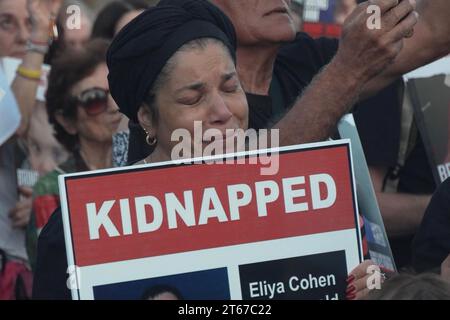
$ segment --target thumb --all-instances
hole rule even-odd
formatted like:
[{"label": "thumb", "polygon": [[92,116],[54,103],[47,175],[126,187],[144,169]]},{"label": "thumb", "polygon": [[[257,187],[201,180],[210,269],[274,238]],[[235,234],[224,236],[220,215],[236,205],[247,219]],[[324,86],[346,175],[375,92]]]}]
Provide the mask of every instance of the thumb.
[{"label": "thumb", "polygon": [[441,267],[441,275],[443,278],[445,280],[449,282],[450,282],[450,255],[449,255],[442,264]]},{"label": "thumb", "polygon": [[441,266],[443,270],[444,269],[449,269],[450,271],[450,254],[444,261]]}]

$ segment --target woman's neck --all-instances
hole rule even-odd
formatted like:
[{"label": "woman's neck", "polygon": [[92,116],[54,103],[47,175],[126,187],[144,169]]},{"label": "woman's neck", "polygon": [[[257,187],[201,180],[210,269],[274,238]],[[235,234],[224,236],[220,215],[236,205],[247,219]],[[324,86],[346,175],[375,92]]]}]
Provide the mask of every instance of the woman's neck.
[{"label": "woman's neck", "polygon": [[168,155],[159,148],[157,146],[154,151],[142,161],[147,164],[150,163],[157,163],[161,162],[170,161],[171,159],[170,155]]},{"label": "woman's neck", "polygon": [[268,95],[272,78],[275,61],[279,47],[277,46],[267,46],[255,48],[253,45],[248,47],[242,46],[237,49],[237,68],[239,77],[242,85],[245,92],[260,95]]},{"label": "woman's neck", "polygon": [[89,169],[91,170],[95,170],[107,168],[112,168],[112,144],[98,143],[91,141],[80,140],[80,155]]}]

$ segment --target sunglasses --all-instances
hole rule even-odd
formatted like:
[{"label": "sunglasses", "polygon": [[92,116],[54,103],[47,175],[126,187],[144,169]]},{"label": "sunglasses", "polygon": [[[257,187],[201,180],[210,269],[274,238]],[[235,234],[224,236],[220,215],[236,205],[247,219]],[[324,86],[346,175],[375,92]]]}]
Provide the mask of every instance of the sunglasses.
[{"label": "sunglasses", "polygon": [[94,116],[102,113],[106,111],[108,107],[108,99],[109,91],[101,88],[95,87],[96,88],[91,88],[84,91],[80,93],[77,97],[73,97],[75,102],[82,107],[89,116]]}]

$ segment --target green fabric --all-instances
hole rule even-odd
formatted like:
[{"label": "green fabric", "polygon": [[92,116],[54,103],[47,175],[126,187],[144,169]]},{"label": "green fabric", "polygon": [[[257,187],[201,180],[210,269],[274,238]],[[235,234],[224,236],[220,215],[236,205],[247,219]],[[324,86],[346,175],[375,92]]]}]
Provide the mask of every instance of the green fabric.
[{"label": "green fabric", "polygon": [[[33,202],[38,196],[53,195],[59,195],[58,176],[62,174],[72,173],[76,172],[76,163],[74,158],[70,157],[67,161],[49,173],[40,178],[33,188]],[[26,234],[26,244],[29,261],[32,270],[34,270],[36,261],[37,249],[37,243],[39,234],[36,225],[36,219],[35,214],[33,209],[31,214],[30,221],[27,227]]]},{"label": "green fabric", "polygon": [[58,176],[63,173],[56,170],[55,170],[40,178],[36,184],[33,188],[33,199],[34,199],[40,196],[54,194],[59,194],[58,181]]}]

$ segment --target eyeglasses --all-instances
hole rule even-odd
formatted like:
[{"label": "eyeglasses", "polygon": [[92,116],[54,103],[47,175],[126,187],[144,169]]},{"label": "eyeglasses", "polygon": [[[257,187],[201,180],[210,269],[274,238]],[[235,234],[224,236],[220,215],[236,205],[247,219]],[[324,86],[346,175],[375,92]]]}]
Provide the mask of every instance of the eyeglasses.
[{"label": "eyeglasses", "polygon": [[95,87],[96,88],[91,88],[84,91],[80,93],[77,97],[73,97],[75,102],[83,108],[89,116],[94,116],[102,113],[106,111],[108,107],[108,99],[109,91],[101,88]]}]

